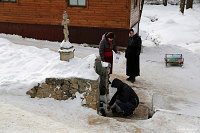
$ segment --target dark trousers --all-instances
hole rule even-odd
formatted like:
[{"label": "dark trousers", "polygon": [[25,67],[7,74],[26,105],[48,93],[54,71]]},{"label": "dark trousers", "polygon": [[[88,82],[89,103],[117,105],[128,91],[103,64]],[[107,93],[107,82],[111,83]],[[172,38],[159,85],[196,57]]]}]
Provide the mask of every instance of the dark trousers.
[{"label": "dark trousers", "polygon": [[120,107],[123,112],[124,110],[124,113],[128,114],[132,114],[135,109],[135,106],[131,103],[129,102],[125,103],[119,100],[116,100],[116,104]]}]

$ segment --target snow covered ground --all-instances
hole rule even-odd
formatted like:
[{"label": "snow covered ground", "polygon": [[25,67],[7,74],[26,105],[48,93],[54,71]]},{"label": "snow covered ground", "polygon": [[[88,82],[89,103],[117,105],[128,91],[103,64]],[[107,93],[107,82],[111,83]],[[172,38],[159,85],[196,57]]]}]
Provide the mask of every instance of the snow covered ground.
[{"label": "snow covered ground", "polygon": [[[43,81],[47,77],[67,77],[74,76],[87,77],[91,79],[97,78],[95,74],[92,70],[92,59],[99,53],[97,48],[84,47],[83,45],[73,44],[75,48],[75,58],[68,63],[59,61],[59,54],[57,53],[60,43],[23,38],[19,36],[0,34],[0,127],[0,133],[48,133],[84,132],[131,132],[181,132],[200,132],[200,83],[200,27],[200,5],[195,5],[193,9],[186,10],[184,15],[180,14],[178,6],[161,6],[144,5],[144,9],[142,17],[140,33],[142,37],[144,49],[141,55],[141,76],[136,79],[135,86],[138,86],[148,92],[149,97],[153,96],[153,101],[156,112],[150,120],[117,121],[116,119],[102,117],[96,114],[95,110],[82,107],[79,99],[81,95],[77,93],[77,99],[64,101],[58,101],[50,98],[42,99],[35,98],[31,99],[25,92],[38,83]],[[182,53],[185,60],[182,67],[170,66],[172,67],[165,67],[164,57],[166,53]],[[126,78],[125,71],[125,65],[126,61],[124,57],[124,53],[122,53],[119,59],[114,58],[113,76],[116,75]],[[83,59],[84,63],[80,63]],[[81,67],[79,64],[83,64]],[[79,71],[80,67],[82,71]]]}]

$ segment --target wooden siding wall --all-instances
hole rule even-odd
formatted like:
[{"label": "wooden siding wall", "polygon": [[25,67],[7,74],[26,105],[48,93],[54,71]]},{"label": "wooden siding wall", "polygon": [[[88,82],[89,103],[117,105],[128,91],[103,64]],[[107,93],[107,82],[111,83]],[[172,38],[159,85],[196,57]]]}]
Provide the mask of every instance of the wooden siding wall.
[{"label": "wooden siding wall", "polygon": [[56,25],[60,25],[62,18],[63,11],[67,10],[70,20],[70,26],[96,27],[111,28],[126,28],[126,29],[130,27],[130,0],[87,0],[87,7],[69,7],[68,0],[17,0],[17,3],[9,2],[0,2],[0,22],[22,23],[31,24],[39,24]]},{"label": "wooden siding wall", "polygon": [[131,8],[130,17],[130,27],[132,27],[139,22],[140,12],[140,3],[139,5],[140,1],[141,0],[137,0],[137,7],[134,8],[134,3],[135,5],[134,0],[130,0],[131,2],[130,6],[131,4],[130,10]]},{"label": "wooden siding wall", "polygon": [[32,38],[43,40],[56,41],[60,41],[60,42],[64,39],[63,28],[62,26],[56,25],[50,25],[32,24],[28,24],[16,23],[12,23],[0,22],[0,33],[10,34],[14,34],[19,35],[23,37]]},{"label": "wooden siding wall", "polygon": [[77,42],[78,39],[78,43],[98,44],[102,38],[102,36],[105,32],[109,32],[110,31],[115,33],[115,37],[116,45],[124,47],[126,47],[128,43],[129,31],[129,29],[122,29],[110,28],[106,28],[88,27],[80,27],[73,26],[69,27],[70,32],[69,39],[70,37],[70,42]]},{"label": "wooden siding wall", "polygon": [[[42,40],[57,41],[61,42],[64,38],[63,31],[63,27],[58,25],[51,25],[31,24],[26,24],[14,23],[0,22],[0,33],[11,34],[15,34],[20,35],[23,37],[33,38]],[[110,31],[114,32],[116,37],[115,39],[118,46],[123,46],[123,47],[127,46],[128,42],[128,36],[129,30],[127,29],[106,28],[89,27],[69,26],[69,32],[70,30],[69,37],[69,41],[73,43],[77,43],[81,44],[85,43],[90,44],[94,44],[98,45],[104,33]]]}]

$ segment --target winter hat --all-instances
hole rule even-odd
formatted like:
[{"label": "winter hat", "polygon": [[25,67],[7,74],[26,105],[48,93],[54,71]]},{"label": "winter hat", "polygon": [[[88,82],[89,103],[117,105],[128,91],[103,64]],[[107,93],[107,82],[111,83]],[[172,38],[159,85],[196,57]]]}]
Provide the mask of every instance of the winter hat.
[{"label": "winter hat", "polygon": [[132,32],[130,31],[134,32],[134,35],[137,33],[135,28],[132,28],[128,31]]},{"label": "winter hat", "polygon": [[131,32],[131,31],[134,32],[134,30],[132,28],[128,30]]},{"label": "winter hat", "polygon": [[114,33],[113,32],[109,32],[106,34],[106,38],[114,38]]},{"label": "winter hat", "polygon": [[122,88],[124,84],[120,79],[116,78],[112,81],[111,87],[115,87],[119,89],[121,89]]}]

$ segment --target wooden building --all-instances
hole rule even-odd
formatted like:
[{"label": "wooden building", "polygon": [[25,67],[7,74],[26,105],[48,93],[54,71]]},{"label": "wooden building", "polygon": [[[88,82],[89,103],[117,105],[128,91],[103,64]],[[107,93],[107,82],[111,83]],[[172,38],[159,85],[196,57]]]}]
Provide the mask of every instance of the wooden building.
[{"label": "wooden building", "polygon": [[21,35],[22,37],[26,37],[44,40],[57,41],[61,41],[64,39],[63,30],[63,26],[61,25],[63,12],[66,11],[70,20],[69,27],[69,34],[70,42],[94,44],[98,44],[101,39],[102,35],[106,32],[111,31],[116,34],[116,39],[117,45],[123,46],[127,46],[128,34],[128,29],[132,27],[139,22],[139,12],[140,0],[0,0],[0,33],[13,34]]}]

